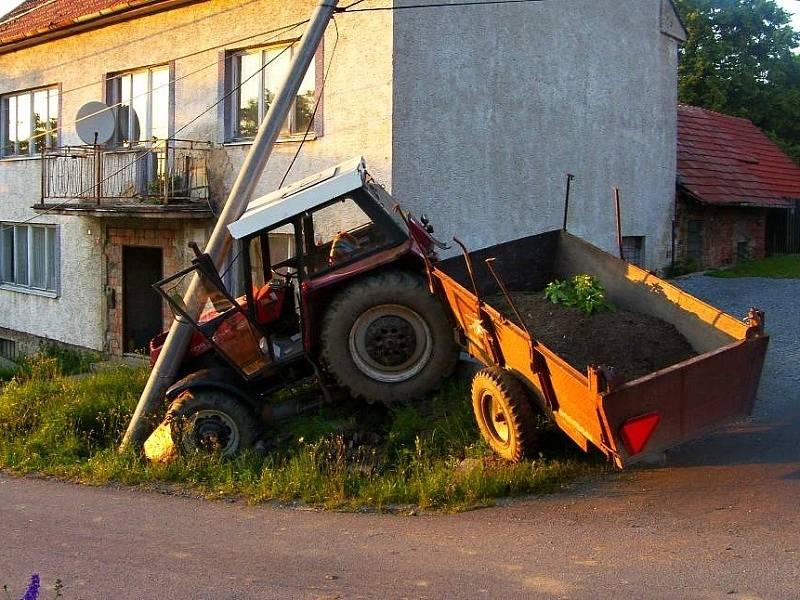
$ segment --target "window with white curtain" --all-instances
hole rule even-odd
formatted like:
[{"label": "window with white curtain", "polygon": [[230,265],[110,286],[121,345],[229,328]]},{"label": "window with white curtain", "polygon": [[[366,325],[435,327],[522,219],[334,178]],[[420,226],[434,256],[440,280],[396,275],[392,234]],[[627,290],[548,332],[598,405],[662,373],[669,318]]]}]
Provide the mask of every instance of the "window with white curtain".
[{"label": "window with white curtain", "polygon": [[57,225],[35,225],[0,222],[0,285],[56,293],[59,279],[59,247]]}]

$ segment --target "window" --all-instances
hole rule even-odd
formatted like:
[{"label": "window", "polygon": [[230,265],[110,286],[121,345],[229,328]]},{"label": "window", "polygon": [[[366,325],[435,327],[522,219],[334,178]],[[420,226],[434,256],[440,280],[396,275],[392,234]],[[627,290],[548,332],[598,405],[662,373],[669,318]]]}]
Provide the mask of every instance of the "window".
[{"label": "window", "polygon": [[15,341],[3,338],[0,338],[0,357],[13,361],[17,360],[16,347]]},{"label": "window", "polygon": [[307,248],[307,267],[310,274],[350,262],[388,245],[393,240],[390,236],[391,232],[378,224],[351,198],[345,197],[336,202],[313,212],[304,232]]},{"label": "window", "polygon": [[624,259],[631,263],[644,268],[645,264],[645,253],[644,249],[645,245],[645,240],[644,236],[624,236],[622,239],[622,246]]},{"label": "window", "polygon": [[56,226],[48,225],[31,225],[8,223],[0,223],[0,284],[51,292],[57,292],[59,266],[58,235]]},{"label": "window", "polygon": [[6,95],[0,98],[0,157],[34,156],[57,146],[57,131],[59,120],[59,88],[51,87]]},{"label": "window", "polygon": [[703,258],[703,220],[689,220],[688,223],[687,255],[689,259],[693,259],[701,262]]},{"label": "window", "polygon": [[[251,139],[256,135],[259,125],[270,107],[279,85],[285,80],[295,48],[285,45],[239,52],[232,54],[228,63],[228,91],[234,90],[230,95],[227,110],[227,129],[226,138],[230,141]],[[313,60],[299,88],[298,93],[281,131],[282,136],[305,133],[311,123],[316,99],[316,69]]]},{"label": "window", "polygon": [[170,111],[170,75],[168,66],[158,66],[109,76],[107,83],[107,99],[109,105],[117,105],[118,116],[114,142],[120,146],[131,147],[141,145],[154,139],[163,140],[169,138]]}]

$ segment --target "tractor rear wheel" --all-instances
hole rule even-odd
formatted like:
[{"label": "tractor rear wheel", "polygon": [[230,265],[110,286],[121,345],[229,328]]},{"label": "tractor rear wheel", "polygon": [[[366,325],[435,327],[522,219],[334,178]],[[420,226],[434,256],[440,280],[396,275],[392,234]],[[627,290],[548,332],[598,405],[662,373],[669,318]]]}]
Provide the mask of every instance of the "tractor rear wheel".
[{"label": "tractor rear wheel", "polygon": [[423,278],[404,272],[387,272],[370,276],[349,286],[334,299],[326,312],[322,329],[322,356],[328,370],[354,397],[387,403],[418,398],[435,388],[453,371],[459,354],[452,325],[440,301],[430,293]]},{"label": "tractor rear wheel", "polygon": [[494,452],[506,460],[515,463],[532,454],[537,445],[537,427],[535,415],[529,394],[519,379],[509,372],[498,367],[489,367],[481,370],[473,378],[471,394],[474,413],[482,436]]},{"label": "tractor rear wheel", "polygon": [[166,420],[170,425],[173,442],[182,454],[203,453],[229,457],[253,445],[258,435],[259,429],[255,416],[240,400],[218,390],[187,390],[180,394],[170,406]]}]

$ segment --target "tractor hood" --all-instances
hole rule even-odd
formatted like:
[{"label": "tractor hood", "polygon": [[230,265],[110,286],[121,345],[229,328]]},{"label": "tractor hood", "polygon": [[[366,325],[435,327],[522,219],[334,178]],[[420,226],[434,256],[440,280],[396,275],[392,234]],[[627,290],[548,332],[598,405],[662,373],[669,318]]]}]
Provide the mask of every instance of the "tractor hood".
[{"label": "tractor hood", "polygon": [[367,175],[365,163],[362,157],[357,157],[347,161],[251,201],[243,215],[236,221],[227,226],[233,239],[240,239],[262,230],[273,226],[326,202],[363,186]]}]

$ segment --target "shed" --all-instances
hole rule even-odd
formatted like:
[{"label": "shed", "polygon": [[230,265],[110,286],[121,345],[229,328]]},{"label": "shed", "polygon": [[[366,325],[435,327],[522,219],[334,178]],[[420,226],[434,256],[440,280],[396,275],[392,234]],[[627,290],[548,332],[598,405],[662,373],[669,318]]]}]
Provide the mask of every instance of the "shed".
[{"label": "shed", "polygon": [[800,252],[800,168],[761,130],[748,120],[689,105],[678,105],[678,146],[674,260],[693,264],[698,267],[718,267],[746,260],[762,258],[771,253]]}]

